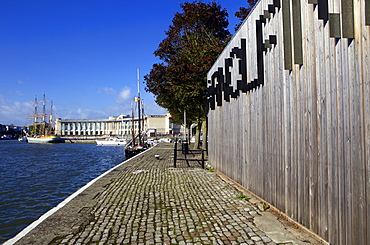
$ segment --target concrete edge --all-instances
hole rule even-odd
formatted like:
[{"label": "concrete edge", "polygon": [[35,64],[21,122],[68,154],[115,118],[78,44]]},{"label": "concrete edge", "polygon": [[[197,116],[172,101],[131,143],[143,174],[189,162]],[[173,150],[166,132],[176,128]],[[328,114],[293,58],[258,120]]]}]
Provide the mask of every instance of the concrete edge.
[{"label": "concrete edge", "polygon": [[[320,241],[321,244],[330,245],[332,245],[330,243],[325,240],[320,236],[314,232],[303,225],[299,223],[277,208],[265,200],[233,180],[232,179],[221,172],[217,170],[215,170],[215,172],[219,177],[244,194],[247,194],[251,196],[259,202],[268,205],[270,209],[289,222],[294,226],[299,229],[301,229],[308,233],[315,238]],[[259,205],[256,202],[255,205]]]},{"label": "concrete edge", "polygon": [[126,160],[112,168],[108,170],[99,176],[89,182],[74,193],[72,194],[56,206],[48,211],[21,231],[14,237],[4,242],[3,245],[12,245],[21,239],[45,220],[56,212],[63,207],[77,196],[80,194],[97,181],[106,175],[127,162],[132,160],[146,152],[154,148],[157,145],[154,145],[154,146],[145,151],[142,152]]}]

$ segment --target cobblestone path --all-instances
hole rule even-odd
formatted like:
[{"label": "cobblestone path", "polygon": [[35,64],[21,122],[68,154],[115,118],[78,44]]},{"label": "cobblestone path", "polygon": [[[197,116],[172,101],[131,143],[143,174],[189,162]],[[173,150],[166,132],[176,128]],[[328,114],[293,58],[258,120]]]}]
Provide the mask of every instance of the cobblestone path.
[{"label": "cobblestone path", "polygon": [[[177,164],[177,168],[173,168],[173,144],[162,144],[126,162],[99,180],[75,198],[67,205],[43,222],[23,238],[16,243],[21,244],[271,244],[277,244],[255,225],[254,218],[262,213],[259,209],[246,200],[238,199],[240,192],[219,177],[216,173],[201,169],[196,163],[190,167],[182,161]],[[154,157],[155,153],[161,156],[159,160]],[[311,244],[307,240],[301,244]],[[291,244],[287,241],[283,244]]]}]

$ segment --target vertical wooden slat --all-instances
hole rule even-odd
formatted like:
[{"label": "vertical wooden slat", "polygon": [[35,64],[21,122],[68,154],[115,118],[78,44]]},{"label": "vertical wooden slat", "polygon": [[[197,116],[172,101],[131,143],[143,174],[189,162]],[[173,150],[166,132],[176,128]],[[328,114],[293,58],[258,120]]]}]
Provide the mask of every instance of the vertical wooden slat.
[{"label": "vertical wooden slat", "polygon": [[[366,125],[363,125],[364,120],[363,118],[364,114],[363,105],[363,84],[364,82],[362,70],[363,40],[361,37],[354,40],[354,45],[353,52],[354,56],[352,61],[353,63],[354,80],[353,85],[354,89],[353,90],[355,97],[353,103],[353,108],[352,112],[356,113],[353,118],[355,127],[354,128],[356,136],[352,147],[355,159],[353,162],[354,176],[353,175],[354,195],[353,202],[354,216],[358,218],[355,225],[359,227],[355,230],[352,242],[359,244],[366,244],[366,238],[364,234],[366,230],[366,213],[365,209],[366,203],[365,201],[366,197],[365,191],[366,187],[362,183],[366,182],[365,175],[366,170],[364,162],[365,158],[364,137],[363,129]],[[354,12],[361,12],[365,7],[362,1],[354,0]],[[360,27],[363,23],[363,18],[359,15],[354,15],[354,25]],[[363,32],[361,28],[355,28],[355,36],[362,37]]]},{"label": "vertical wooden slat", "polygon": [[284,210],[287,214],[291,215],[292,212],[291,207],[291,177],[292,165],[291,167],[292,159],[291,154],[292,150],[291,145],[292,136],[291,117],[291,112],[290,107],[291,103],[290,94],[290,89],[292,81],[291,80],[290,72],[286,71],[284,73],[285,76],[284,81],[285,82],[284,87],[284,101],[285,113],[284,111],[285,123],[284,127],[285,131],[285,138],[284,142],[285,148],[284,147],[285,165],[285,210]]},{"label": "vertical wooden slat", "polygon": [[[363,99],[364,121],[364,128],[365,136],[364,134],[365,156],[364,162],[365,168],[365,182],[366,180],[365,189],[365,205],[366,215],[365,213],[366,221],[366,238],[367,243],[370,243],[370,67],[365,65],[364,70],[363,80],[364,84],[363,87],[364,95]],[[370,34],[369,28],[365,28],[363,35],[363,57],[362,64],[370,64],[370,40],[367,38],[365,41],[365,37],[368,37]],[[369,1],[365,1],[367,10],[366,15],[366,24],[370,26],[370,5]]]}]

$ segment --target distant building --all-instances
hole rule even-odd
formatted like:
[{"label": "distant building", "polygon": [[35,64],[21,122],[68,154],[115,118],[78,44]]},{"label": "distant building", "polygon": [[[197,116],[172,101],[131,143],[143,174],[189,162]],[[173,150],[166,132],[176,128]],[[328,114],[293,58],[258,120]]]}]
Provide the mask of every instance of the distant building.
[{"label": "distant building", "polygon": [[[56,124],[55,131],[57,135],[64,136],[74,136],[78,137],[85,136],[99,137],[108,136],[118,136],[128,138],[132,136],[132,127],[133,125],[135,134],[138,134],[139,122],[138,118],[133,118],[127,115],[121,115],[117,117],[110,117],[107,119],[56,119]],[[143,121],[141,121],[141,130],[147,132],[147,134],[153,137],[159,135],[159,136],[176,134],[180,133],[181,126],[172,123],[171,115],[168,113],[165,115],[151,115],[145,116]]]},{"label": "distant building", "polygon": [[11,125],[6,125],[0,124],[0,136],[5,135],[10,135],[14,137],[18,137],[22,132],[22,130],[28,130],[24,127],[17,126]]}]

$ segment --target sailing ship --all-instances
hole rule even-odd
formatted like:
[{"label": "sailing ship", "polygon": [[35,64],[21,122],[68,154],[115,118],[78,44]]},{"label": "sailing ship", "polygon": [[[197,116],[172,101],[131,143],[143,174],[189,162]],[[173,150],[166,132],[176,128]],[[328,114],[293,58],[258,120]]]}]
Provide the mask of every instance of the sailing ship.
[{"label": "sailing ship", "polygon": [[138,117],[138,130],[136,135],[135,136],[134,117],[134,104],[132,104],[132,128],[131,126],[132,134],[132,138],[125,147],[124,149],[125,151],[125,155],[127,159],[132,157],[139,153],[144,151],[149,148],[145,145],[144,139],[145,135],[146,137],[145,130],[142,131],[142,122],[144,121],[141,117],[145,115],[144,114],[141,110],[141,104],[142,102],[140,96],[140,80],[139,69],[137,69],[138,89],[138,95],[135,99],[135,103],[137,103]]},{"label": "sailing ship", "polygon": [[[65,141],[58,136],[55,135],[55,130],[53,120],[53,112],[52,114],[53,102],[51,101],[46,101],[45,92],[42,101],[38,101],[35,95],[35,102],[30,104],[34,104],[34,114],[27,117],[29,119],[33,119],[33,123],[29,127],[29,131],[26,136],[28,143],[62,143]],[[50,110],[47,114],[46,108],[46,104],[50,102]],[[42,112],[38,113],[40,104],[42,107]]]}]

